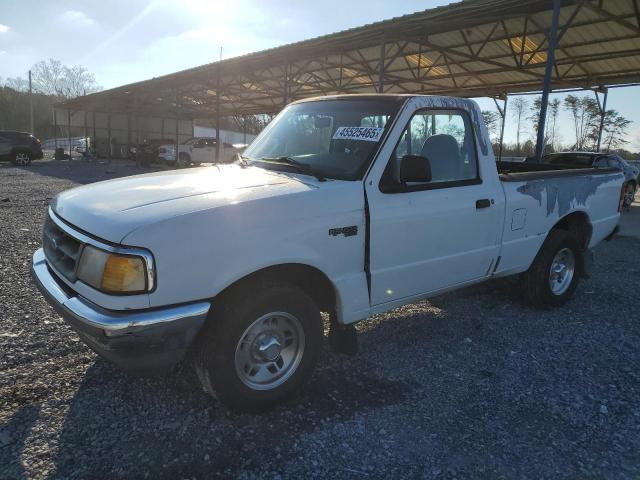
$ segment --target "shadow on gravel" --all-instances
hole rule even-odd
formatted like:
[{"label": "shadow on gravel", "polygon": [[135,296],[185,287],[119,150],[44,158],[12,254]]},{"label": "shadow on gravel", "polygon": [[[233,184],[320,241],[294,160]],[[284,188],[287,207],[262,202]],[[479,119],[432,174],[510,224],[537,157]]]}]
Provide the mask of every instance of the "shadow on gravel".
[{"label": "shadow on gravel", "polygon": [[0,426],[0,479],[21,479],[26,477],[21,460],[21,456],[25,440],[29,435],[33,426],[40,415],[40,407],[32,404],[21,407],[7,422]]},{"label": "shadow on gravel", "polygon": [[52,177],[70,181],[81,184],[87,184],[121,177],[154,172],[160,170],[157,168],[145,168],[137,166],[133,161],[115,160],[110,163],[106,160],[89,161],[75,160],[70,161],[66,160],[60,161],[52,160],[50,161],[36,162],[27,167],[10,165],[11,167],[42,176]]},{"label": "shadow on gravel", "polygon": [[59,437],[55,477],[102,478],[114,476],[157,477],[211,476],[212,472],[226,476],[234,476],[241,471],[260,471],[261,464],[282,465],[291,459],[299,438],[318,429],[342,422],[351,422],[356,413],[402,402],[411,388],[408,384],[378,377],[366,362],[325,353],[319,368],[305,391],[287,403],[262,414],[238,414],[228,411],[200,390],[196,377],[189,368],[159,377],[130,377],[99,358],[88,370],[71,403]]}]

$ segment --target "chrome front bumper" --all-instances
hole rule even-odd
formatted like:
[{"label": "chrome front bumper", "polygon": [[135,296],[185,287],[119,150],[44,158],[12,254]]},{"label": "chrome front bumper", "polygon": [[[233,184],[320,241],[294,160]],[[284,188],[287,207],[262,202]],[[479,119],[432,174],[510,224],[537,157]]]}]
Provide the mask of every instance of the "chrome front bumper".
[{"label": "chrome front bumper", "polygon": [[33,255],[31,272],[36,284],[46,299],[53,307],[78,333],[85,342],[100,355],[123,368],[130,370],[152,370],[165,368],[178,362],[182,359],[206,319],[211,306],[210,302],[200,302],[164,308],[132,311],[117,311],[104,309],[75,293],[56,277],[47,264],[43,250],[39,249]]}]

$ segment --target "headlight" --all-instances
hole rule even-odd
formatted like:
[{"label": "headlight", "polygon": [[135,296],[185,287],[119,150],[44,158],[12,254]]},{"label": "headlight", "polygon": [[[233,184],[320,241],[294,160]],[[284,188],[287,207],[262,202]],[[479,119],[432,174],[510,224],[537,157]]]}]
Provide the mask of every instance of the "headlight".
[{"label": "headlight", "polygon": [[147,267],[147,260],[141,256],[108,252],[86,244],[82,252],[77,271],[77,277],[84,282],[97,289],[109,293],[139,293],[146,292],[152,289],[151,281],[152,277]]}]

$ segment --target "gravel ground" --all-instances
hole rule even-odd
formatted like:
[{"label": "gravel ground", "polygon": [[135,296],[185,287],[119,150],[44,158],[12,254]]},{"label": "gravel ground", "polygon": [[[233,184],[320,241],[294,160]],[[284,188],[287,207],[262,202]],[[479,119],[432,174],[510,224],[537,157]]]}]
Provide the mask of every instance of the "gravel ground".
[{"label": "gravel ground", "polygon": [[545,311],[531,310],[520,305],[513,280],[496,281],[398,309],[359,324],[360,353],[353,358],[325,352],[313,381],[301,396],[267,413],[258,415],[232,414],[201,392],[188,368],[159,377],[143,378],[125,375],[92,353],[41,298],[28,275],[31,254],[40,244],[41,226],[49,200],[58,192],[78,184],[137,173],[135,166],[41,161],[26,169],[0,165],[0,478],[212,478],[291,478],[314,477],[347,478],[640,478],[640,328],[638,321],[640,266],[628,252],[640,250],[640,240],[621,237],[596,248],[596,269],[591,279],[582,282],[573,300],[563,308]]}]

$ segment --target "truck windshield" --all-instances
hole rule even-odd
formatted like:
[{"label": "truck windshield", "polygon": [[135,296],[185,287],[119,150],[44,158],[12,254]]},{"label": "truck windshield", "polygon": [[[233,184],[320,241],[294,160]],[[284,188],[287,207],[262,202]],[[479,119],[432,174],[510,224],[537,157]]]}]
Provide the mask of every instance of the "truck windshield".
[{"label": "truck windshield", "polygon": [[274,162],[273,159],[290,159],[289,163],[303,164],[323,177],[346,180],[355,180],[361,178],[371,161],[388,128],[403,102],[395,98],[383,98],[377,99],[363,98],[343,100],[324,100],[305,102],[291,105],[284,109],[257,138],[245,152],[243,157],[256,166],[286,171],[297,171],[285,162]]}]

